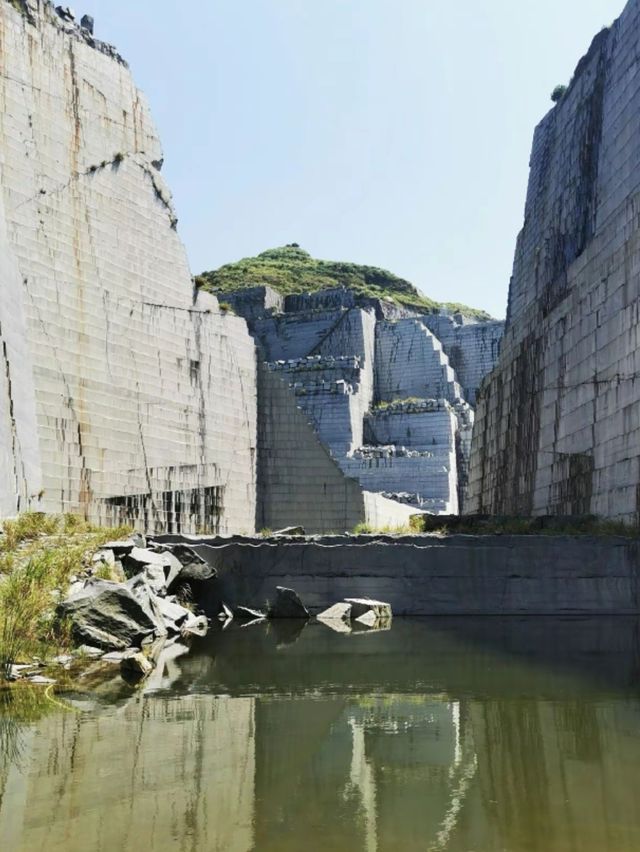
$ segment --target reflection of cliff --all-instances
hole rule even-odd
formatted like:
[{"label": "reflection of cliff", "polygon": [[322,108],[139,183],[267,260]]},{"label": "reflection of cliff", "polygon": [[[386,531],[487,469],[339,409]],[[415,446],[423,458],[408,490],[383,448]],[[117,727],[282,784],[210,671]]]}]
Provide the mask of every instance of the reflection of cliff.
[{"label": "reflection of cliff", "polygon": [[[254,699],[218,701],[184,696],[181,700],[137,699],[123,710],[90,719],[73,714],[53,717],[41,723],[36,736],[30,735],[22,771],[14,765],[8,776],[0,806],[0,835],[3,849],[19,852],[51,852],[62,849],[75,852],[148,849],[157,852],[202,848],[210,852],[244,852],[251,849],[254,806]],[[6,839],[14,838],[13,845],[5,846]]]},{"label": "reflection of cliff", "polygon": [[[483,630],[496,639],[493,649],[479,648],[481,624],[468,642],[420,624],[396,625],[389,633],[353,638],[309,629],[294,645],[282,646],[256,628],[218,635],[225,643],[202,644],[199,655],[173,650],[144,694],[122,687],[115,697],[125,705],[99,714],[57,714],[23,731],[20,767],[0,760],[0,838],[10,852],[93,852],[97,850],[249,850],[297,852],[302,849],[431,852],[636,852],[640,847],[640,800],[636,780],[640,756],[640,704],[634,684],[638,638],[630,645],[629,624],[570,628],[577,641],[556,672],[529,642],[529,630],[515,642],[516,627]],[[609,682],[593,676],[581,665],[586,648],[605,667],[623,658]],[[402,668],[400,649],[413,663]],[[551,640],[558,643],[564,631],[550,632]],[[230,677],[232,661],[237,669],[235,682]],[[381,637],[393,653],[385,655]]]},{"label": "reflection of cliff", "polygon": [[[482,802],[489,849],[580,850],[631,852],[640,848],[640,821],[638,814],[637,766],[640,759],[639,729],[640,709],[636,701],[613,700],[598,703],[568,702],[559,704],[523,699],[509,702],[471,702],[470,710],[478,756],[479,793]],[[475,831],[468,826],[469,838]]]}]

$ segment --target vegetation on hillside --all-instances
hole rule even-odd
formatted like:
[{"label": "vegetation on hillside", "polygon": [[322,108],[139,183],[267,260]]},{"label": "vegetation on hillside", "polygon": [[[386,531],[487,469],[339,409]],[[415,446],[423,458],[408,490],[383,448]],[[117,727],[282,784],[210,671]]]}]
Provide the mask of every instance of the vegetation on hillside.
[{"label": "vegetation on hillside", "polygon": [[3,522],[0,540],[0,680],[9,676],[12,665],[36,655],[45,657],[69,644],[64,625],[55,622],[55,607],[58,597],[66,591],[71,576],[82,571],[95,551],[108,541],[124,537],[130,533],[130,528],[107,529],[95,527],[72,515],[61,517],[27,512],[16,520]]},{"label": "vegetation on hillside", "polygon": [[400,305],[423,312],[433,312],[443,309],[461,312],[468,316],[490,319],[489,315],[484,311],[455,303],[439,303],[423,295],[409,282],[379,268],[352,263],[321,260],[313,258],[295,243],[287,246],[266,251],[256,257],[248,258],[223,266],[217,270],[205,272],[195,278],[197,285],[203,289],[218,294],[223,294],[248,287],[267,285],[284,295],[312,292],[343,286],[361,295],[373,298],[390,300]]}]

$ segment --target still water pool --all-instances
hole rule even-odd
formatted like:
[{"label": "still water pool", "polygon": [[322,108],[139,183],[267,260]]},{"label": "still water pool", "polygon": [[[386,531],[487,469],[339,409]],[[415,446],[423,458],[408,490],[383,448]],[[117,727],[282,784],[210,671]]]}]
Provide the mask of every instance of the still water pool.
[{"label": "still water pool", "polygon": [[640,846],[640,625],[636,619],[396,619],[390,631],[341,636],[320,624],[284,623],[215,632],[189,650],[179,646],[169,650],[151,680],[136,690],[114,675],[91,690],[57,692],[61,703],[30,717],[6,701],[0,713],[0,848],[5,852],[121,852],[293,850],[450,850],[454,852],[638,852]]}]

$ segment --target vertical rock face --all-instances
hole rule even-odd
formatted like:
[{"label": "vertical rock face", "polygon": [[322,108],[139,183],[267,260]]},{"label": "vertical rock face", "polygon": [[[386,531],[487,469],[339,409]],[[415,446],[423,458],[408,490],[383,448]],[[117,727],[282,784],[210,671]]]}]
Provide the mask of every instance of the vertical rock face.
[{"label": "vertical rock face", "polygon": [[473,441],[468,511],[507,513],[593,513],[632,521],[638,519],[640,494],[640,277],[640,68],[636,49],[640,35],[640,1],[630,0],[617,22],[596,36],[586,56],[579,63],[567,92],[535,130],[524,226],[517,243],[505,335],[498,364],[482,388]]},{"label": "vertical rock face", "polygon": [[5,515],[29,505],[49,511],[79,511],[98,521],[130,520],[152,529],[253,530],[255,507],[256,389],[254,346],[243,320],[222,314],[214,297],[193,298],[193,285],[169,193],[158,171],[163,156],[146,103],[116,51],[94,40],[90,30],[59,14],[43,0],[26,0],[21,4],[0,0],[0,405],[0,510]]}]

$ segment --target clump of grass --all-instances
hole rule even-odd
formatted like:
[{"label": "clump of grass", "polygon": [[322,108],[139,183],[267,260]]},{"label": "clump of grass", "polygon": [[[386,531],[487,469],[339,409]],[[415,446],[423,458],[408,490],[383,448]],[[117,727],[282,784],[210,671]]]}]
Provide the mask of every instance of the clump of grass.
[{"label": "clump of grass", "polygon": [[373,407],[373,411],[383,411],[394,405],[406,405],[424,402],[424,400],[416,397],[408,397],[406,398],[397,398],[390,401],[383,401],[376,403]]},{"label": "clump of grass", "polygon": [[93,553],[108,541],[130,535],[130,527],[112,529],[95,527],[76,515],[50,516],[34,513],[26,513],[15,520],[4,522],[0,550],[0,572],[3,576],[0,585],[0,679],[8,679],[13,664],[28,655],[36,653],[43,655],[68,646],[68,630],[54,618],[54,591],[66,589],[71,576],[82,570]]},{"label": "clump of grass", "polygon": [[352,529],[352,535],[378,534],[395,535],[402,535],[411,534],[413,530],[410,524],[386,525],[375,527],[367,523],[363,522],[358,524]]},{"label": "clump of grass", "polygon": [[270,528],[266,528],[261,529],[258,535],[264,538],[267,538],[272,536],[273,532]]}]

